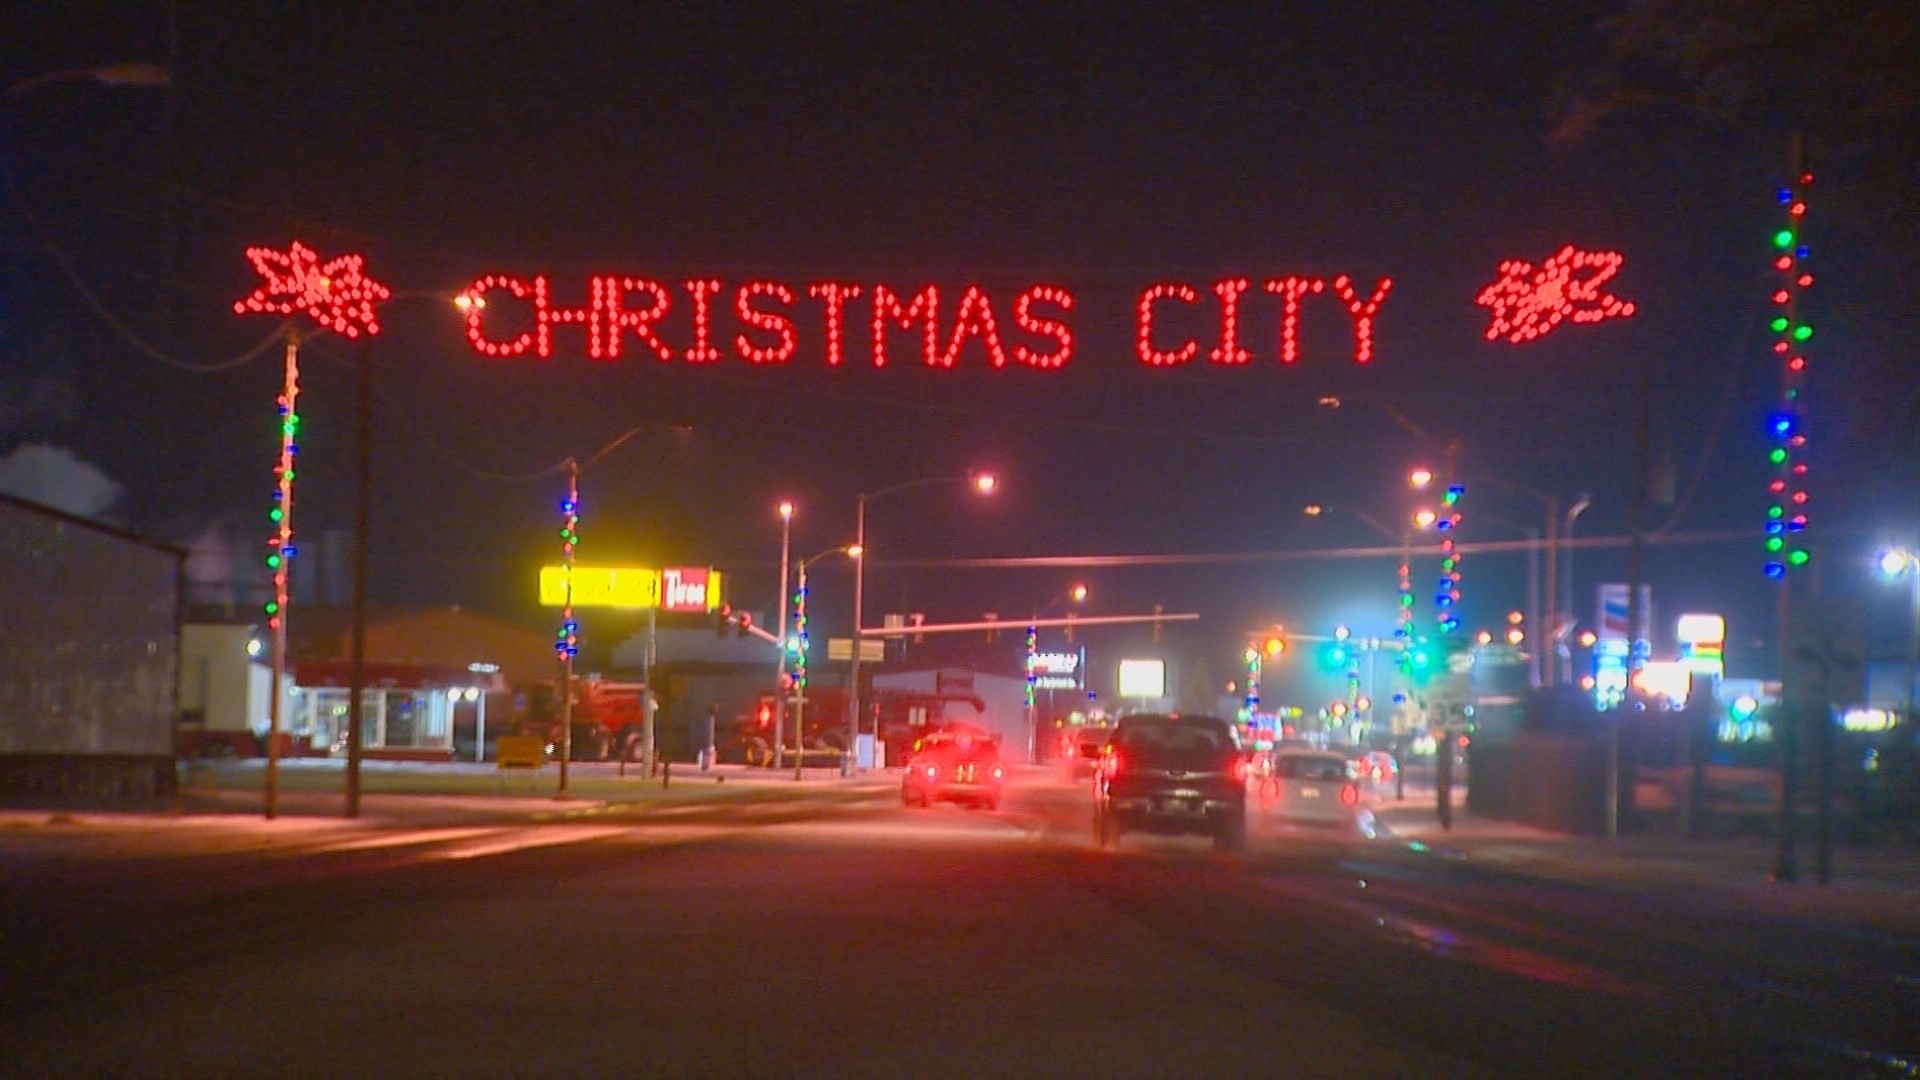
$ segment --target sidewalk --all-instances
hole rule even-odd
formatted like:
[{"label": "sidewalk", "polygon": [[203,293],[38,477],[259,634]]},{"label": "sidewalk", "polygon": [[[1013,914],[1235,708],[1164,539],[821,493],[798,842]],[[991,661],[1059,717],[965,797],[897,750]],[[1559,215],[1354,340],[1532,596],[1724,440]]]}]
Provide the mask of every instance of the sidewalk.
[{"label": "sidewalk", "polygon": [[1740,902],[1743,907],[1786,916],[1861,923],[1908,933],[1920,933],[1920,848],[1836,843],[1832,851],[1832,880],[1825,887],[1816,883],[1816,847],[1809,836],[1797,845],[1797,882],[1777,881],[1778,844],[1769,837],[1693,840],[1670,834],[1638,833],[1615,838],[1572,836],[1513,822],[1480,818],[1465,809],[1464,791],[1456,795],[1452,830],[1441,829],[1430,792],[1425,798],[1383,803],[1375,812],[1385,837],[1440,857],[1460,859],[1524,876],[1633,893],[1690,893]]}]

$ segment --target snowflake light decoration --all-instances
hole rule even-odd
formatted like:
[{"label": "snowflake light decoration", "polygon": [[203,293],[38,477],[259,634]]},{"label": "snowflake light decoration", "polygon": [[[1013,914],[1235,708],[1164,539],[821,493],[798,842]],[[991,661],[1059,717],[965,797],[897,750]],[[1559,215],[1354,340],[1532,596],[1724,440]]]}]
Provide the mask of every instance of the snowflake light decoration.
[{"label": "snowflake light decoration", "polygon": [[1549,334],[1563,322],[1590,323],[1633,316],[1635,305],[1603,291],[1601,286],[1619,272],[1625,258],[1618,252],[1589,252],[1569,245],[1537,268],[1525,261],[1513,260],[1500,263],[1500,277],[1480,293],[1475,303],[1489,309],[1491,320],[1485,335],[1489,341],[1503,337],[1518,345]]},{"label": "snowflake light decoration", "polygon": [[234,305],[235,313],[306,314],[322,327],[350,338],[379,334],[375,305],[392,297],[389,288],[363,273],[363,256],[343,255],[322,263],[314,251],[295,241],[286,252],[262,247],[247,248],[246,255],[266,283]]}]

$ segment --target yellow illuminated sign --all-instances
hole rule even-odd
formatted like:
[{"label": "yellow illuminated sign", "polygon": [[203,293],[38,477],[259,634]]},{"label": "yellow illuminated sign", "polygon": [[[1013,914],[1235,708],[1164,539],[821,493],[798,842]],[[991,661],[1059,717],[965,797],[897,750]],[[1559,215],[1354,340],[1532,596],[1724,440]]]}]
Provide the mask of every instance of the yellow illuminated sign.
[{"label": "yellow illuminated sign", "polygon": [[[679,613],[699,613],[719,610],[721,598],[721,573],[707,568],[592,567],[575,565],[571,572],[571,606],[662,610]],[[562,566],[542,566],[539,576],[539,601],[542,606],[559,607],[568,604],[568,570]]]}]

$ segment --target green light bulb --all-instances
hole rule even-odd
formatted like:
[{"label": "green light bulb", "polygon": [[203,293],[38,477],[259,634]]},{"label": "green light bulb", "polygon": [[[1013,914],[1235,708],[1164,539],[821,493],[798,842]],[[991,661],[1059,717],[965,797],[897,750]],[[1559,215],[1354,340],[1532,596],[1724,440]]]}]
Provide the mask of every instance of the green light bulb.
[{"label": "green light bulb", "polygon": [[271,510],[269,516],[271,521],[278,523],[283,520],[284,515],[282,510],[277,507]]},{"label": "green light bulb", "polygon": [[1782,507],[1776,505],[1768,508],[1768,518],[1776,520],[1782,518],[1784,512]]},{"label": "green light bulb", "polygon": [[279,610],[279,605],[277,601],[268,601],[265,605],[265,613],[269,615],[277,614]]},{"label": "green light bulb", "polygon": [[266,558],[266,565],[270,568],[278,568],[281,563],[281,559],[278,554],[270,555]]},{"label": "green light bulb", "polygon": [[1789,554],[1788,560],[1791,565],[1798,566],[1804,565],[1809,561],[1810,557],[1807,551],[1803,550],[1795,550]]},{"label": "green light bulb", "polygon": [[1770,537],[1766,543],[1766,549],[1770,552],[1777,552],[1783,549],[1784,544],[1782,539],[1778,537]]},{"label": "green light bulb", "polygon": [[1808,325],[1804,324],[1795,328],[1792,335],[1795,341],[1805,341],[1811,338],[1813,334],[1813,329]]},{"label": "green light bulb", "polygon": [[1770,451],[1769,458],[1770,462],[1777,465],[1785,462],[1787,457],[1786,449],[1777,447]]},{"label": "green light bulb", "polygon": [[1790,320],[1783,316],[1780,316],[1773,319],[1770,324],[1771,329],[1776,333],[1786,331],[1790,325]]},{"label": "green light bulb", "polygon": [[1782,229],[1775,234],[1773,240],[1776,247],[1783,250],[1790,248],[1794,242],[1794,235],[1791,229]]}]

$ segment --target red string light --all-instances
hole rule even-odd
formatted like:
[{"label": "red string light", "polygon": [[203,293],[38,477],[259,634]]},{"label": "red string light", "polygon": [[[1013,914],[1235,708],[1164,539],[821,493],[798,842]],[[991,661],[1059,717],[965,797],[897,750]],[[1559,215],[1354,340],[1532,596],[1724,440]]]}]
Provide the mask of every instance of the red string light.
[{"label": "red string light", "polygon": [[894,292],[885,285],[875,285],[873,293],[873,364],[877,368],[886,366],[886,331],[889,320],[904,329],[910,329],[918,322],[923,324],[923,358],[926,366],[939,366],[937,347],[938,319],[938,287],[930,284],[914,296],[912,304],[903,311]]},{"label": "red string light", "polygon": [[1151,286],[1142,293],[1138,302],[1137,331],[1137,352],[1141,362],[1155,366],[1173,366],[1190,362],[1199,349],[1198,342],[1190,339],[1175,351],[1165,352],[1156,350],[1153,344],[1154,305],[1160,300],[1172,298],[1190,304],[1198,303],[1198,292],[1192,286],[1182,283],[1162,283]]},{"label": "red string light", "polygon": [[783,363],[790,359],[798,345],[793,320],[784,314],[757,309],[750,303],[755,297],[770,296],[789,308],[795,301],[793,292],[783,284],[767,281],[755,281],[742,286],[737,295],[736,310],[742,322],[757,329],[774,332],[779,336],[780,345],[768,347],[755,346],[744,332],[736,337],[735,346],[740,355],[754,364]]},{"label": "red string light", "polygon": [[[1006,367],[1007,358],[999,338],[990,299],[976,286],[970,286],[963,295],[955,319],[955,325],[947,350],[937,358],[929,357],[929,365],[950,368],[955,366],[959,351],[969,335],[978,335],[986,347],[991,365],[995,368]],[[933,309],[930,304],[929,319],[933,319]]]},{"label": "red string light", "polygon": [[599,277],[592,279],[590,285],[594,302],[586,308],[555,308],[550,301],[548,280],[544,275],[534,278],[534,302],[536,322],[536,354],[543,359],[551,356],[551,328],[555,325],[575,323],[589,324],[589,355],[597,360],[604,356],[597,316],[604,301]]},{"label": "red string light", "polygon": [[488,275],[475,280],[461,296],[466,314],[466,333],[472,347],[486,356],[501,358],[520,356],[535,347],[535,335],[530,331],[524,331],[510,341],[499,341],[487,338],[482,325],[488,305],[487,293],[503,290],[517,299],[526,299],[532,292],[531,286],[520,279],[504,275]]},{"label": "red string light", "polygon": [[693,300],[695,340],[693,346],[686,351],[685,358],[688,363],[708,363],[720,360],[723,354],[711,344],[710,299],[721,291],[722,284],[719,280],[688,280],[685,285]]},{"label": "red string light", "polygon": [[836,283],[815,283],[808,288],[810,296],[823,299],[827,349],[827,364],[836,368],[842,363],[844,354],[844,311],[846,301],[861,296],[861,288],[856,285]]},{"label": "red string light", "polygon": [[1500,277],[1480,293],[1475,303],[1490,310],[1490,323],[1485,335],[1489,341],[1504,337],[1511,343],[1525,343],[1548,334],[1565,321],[1584,324],[1633,316],[1636,306],[1601,290],[1602,285],[1618,273],[1625,257],[1618,252],[1590,252],[1568,245],[1537,269],[1529,263],[1515,259],[1500,263]]},{"label": "red string light", "polygon": [[1215,364],[1238,365],[1249,363],[1251,356],[1240,344],[1238,326],[1238,302],[1240,297],[1250,286],[1250,282],[1244,278],[1234,279],[1224,279],[1215,283],[1212,289],[1220,301],[1221,333],[1219,346],[1209,352],[1209,360]]},{"label": "red string light", "polygon": [[1355,359],[1360,365],[1371,362],[1373,349],[1373,320],[1392,286],[1392,279],[1384,278],[1380,279],[1369,299],[1363,303],[1359,302],[1350,280],[1345,274],[1333,278],[1332,287],[1353,320],[1356,340]]},{"label": "red string light", "polygon": [[1280,340],[1280,355],[1282,363],[1291,364],[1297,362],[1299,350],[1298,335],[1300,300],[1304,295],[1321,293],[1325,286],[1325,280],[1318,278],[1287,277],[1276,279],[1269,279],[1264,283],[1265,291],[1281,296],[1283,301]]},{"label": "red string light", "polygon": [[233,306],[236,313],[306,314],[322,327],[350,338],[379,333],[375,305],[392,297],[389,288],[364,274],[364,257],[357,255],[340,256],[322,263],[315,251],[295,241],[286,252],[264,247],[246,248],[246,256],[265,282],[251,294]]},{"label": "red string light", "polygon": [[1070,328],[1063,320],[1037,318],[1032,315],[1031,308],[1035,301],[1054,305],[1064,313],[1070,313],[1074,306],[1074,296],[1069,290],[1054,286],[1034,286],[1022,293],[1015,302],[1015,323],[1022,331],[1035,336],[1052,338],[1058,345],[1053,353],[1038,353],[1022,343],[1014,347],[1014,360],[1024,365],[1046,369],[1063,367],[1072,356],[1073,340]]}]

